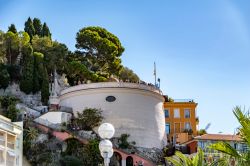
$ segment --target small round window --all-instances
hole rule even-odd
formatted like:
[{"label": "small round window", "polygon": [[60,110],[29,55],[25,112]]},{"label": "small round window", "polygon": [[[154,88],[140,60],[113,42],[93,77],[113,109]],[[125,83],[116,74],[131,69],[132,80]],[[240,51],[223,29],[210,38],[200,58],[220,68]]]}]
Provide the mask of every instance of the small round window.
[{"label": "small round window", "polygon": [[106,101],[111,102],[113,102],[117,99],[113,96],[107,96],[106,99]]}]

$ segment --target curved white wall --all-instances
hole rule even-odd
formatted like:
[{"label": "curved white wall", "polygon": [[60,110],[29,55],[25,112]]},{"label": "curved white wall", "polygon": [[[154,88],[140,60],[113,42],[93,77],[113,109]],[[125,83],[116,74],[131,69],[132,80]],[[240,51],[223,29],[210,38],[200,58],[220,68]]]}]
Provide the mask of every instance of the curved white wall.
[{"label": "curved white wall", "polygon": [[[125,83],[119,83],[111,82],[109,83],[102,83],[84,84],[69,88],[61,92],[60,101],[60,105],[63,106],[72,107],[74,112],[81,111],[85,108],[100,108],[103,112],[103,116],[105,117],[105,121],[113,124],[116,130],[115,135],[117,137],[124,133],[130,134],[130,141],[136,141],[136,146],[150,148],[154,147],[159,148],[163,148],[166,142],[165,131],[165,122],[163,108],[163,102],[164,100],[159,91],[150,86],[143,85],[139,84]],[[107,96],[113,96],[117,99],[113,102],[107,102],[106,99]]]}]

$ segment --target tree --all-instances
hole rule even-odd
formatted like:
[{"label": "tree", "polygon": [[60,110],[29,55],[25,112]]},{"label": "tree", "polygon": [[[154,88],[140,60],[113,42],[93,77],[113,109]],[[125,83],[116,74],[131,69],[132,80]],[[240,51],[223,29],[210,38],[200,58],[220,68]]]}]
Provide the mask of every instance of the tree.
[{"label": "tree", "polygon": [[102,112],[101,110],[93,108],[86,108],[86,109],[82,111],[84,112],[77,112],[77,116],[76,121],[79,126],[83,129],[88,130],[92,130],[94,127],[99,126],[103,119]]},{"label": "tree", "polygon": [[53,73],[55,69],[60,72],[61,71],[64,69],[66,61],[65,60],[68,54],[68,49],[66,45],[58,42],[52,42],[52,46],[48,48],[47,53],[45,55],[44,59],[45,65],[48,71],[48,73]]},{"label": "tree", "polygon": [[6,89],[8,87],[10,80],[10,76],[6,68],[0,66],[0,90],[1,88]]},{"label": "tree", "polygon": [[5,39],[5,33],[4,32],[0,30],[0,64],[5,63],[7,61],[6,58],[6,54]]},{"label": "tree", "polygon": [[8,32],[10,32],[17,33],[17,32],[16,28],[14,24],[11,24],[8,28]]},{"label": "tree", "polygon": [[48,52],[53,45],[53,43],[50,38],[45,36],[46,37],[40,37],[36,35],[35,35],[32,40],[32,46],[35,52],[40,52],[44,54],[44,55],[48,54]]},{"label": "tree", "polygon": [[176,166],[205,166],[209,164],[205,163],[204,157],[204,153],[203,152],[199,147],[198,152],[193,158],[191,158],[185,155],[178,151],[175,152],[175,156],[170,157],[166,157],[166,160],[170,162]]},{"label": "tree", "polygon": [[123,67],[121,70],[120,75],[119,73],[119,77],[122,81],[126,82],[124,81],[135,82],[133,83],[139,82],[140,79],[139,78],[132,70],[126,67]]},{"label": "tree", "polygon": [[35,30],[32,19],[29,17],[25,23],[24,31],[28,33],[30,37],[30,42],[35,34]]},{"label": "tree", "polygon": [[87,27],[82,29],[77,33],[76,40],[76,47],[81,54],[85,57],[85,64],[91,71],[99,73],[108,73],[109,75],[113,74],[118,75],[119,72],[121,68],[121,61],[120,57],[122,54],[124,50],[119,40],[116,36],[109,32],[105,29],[100,27]]},{"label": "tree", "polygon": [[42,83],[43,79],[43,54],[38,52],[34,52],[33,54],[34,62],[33,78],[33,93],[34,93],[38,92],[41,88]]},{"label": "tree", "polygon": [[16,59],[19,53],[19,38],[17,33],[14,33],[10,31],[5,34],[5,44],[4,42],[6,53],[6,57],[8,61],[9,64],[14,64],[16,61]]},{"label": "tree", "polygon": [[[228,155],[232,158],[236,160],[236,165],[247,166],[249,165],[250,161],[250,116],[249,112],[245,113],[244,109],[243,111],[239,106],[236,106],[233,110],[233,112],[234,114],[241,126],[239,129],[239,131],[240,135],[244,142],[247,146],[248,147],[246,152],[239,152],[235,149],[229,143],[225,142],[220,142],[210,145],[210,148],[218,151]],[[223,162],[221,163],[226,163],[225,159],[220,159],[218,162],[218,163]]]},{"label": "tree", "polygon": [[124,149],[130,149],[132,146],[133,145],[137,144],[133,141],[134,142],[128,142],[128,138],[131,136],[128,134],[120,134],[122,135],[118,138],[118,142],[119,148]]},{"label": "tree", "polygon": [[198,131],[198,135],[202,135],[207,134],[207,131],[205,129],[201,129]]},{"label": "tree", "polygon": [[61,165],[64,166],[78,166],[83,165],[82,161],[78,158],[74,156],[70,156],[68,155],[63,157],[62,157],[60,161]]},{"label": "tree", "polygon": [[33,80],[34,64],[34,59],[32,55],[28,55],[24,56],[26,57],[25,59],[22,76],[20,83],[20,90],[26,93],[26,94],[30,94],[33,90]]},{"label": "tree", "polygon": [[18,112],[19,114],[20,110],[16,109],[15,104],[11,104],[8,108],[7,110],[6,117],[10,119],[11,119],[12,122],[16,122],[18,119],[17,120],[18,116]]},{"label": "tree", "polygon": [[45,22],[42,27],[42,37],[47,37],[51,38],[51,34],[49,28]]},{"label": "tree", "polygon": [[90,140],[89,143],[84,146],[83,150],[83,154],[84,154],[82,158],[84,159],[82,159],[83,161],[83,165],[94,166],[96,166],[102,163],[103,160],[100,154],[99,147],[99,141],[95,139],[94,140]]},{"label": "tree", "polygon": [[46,68],[44,66],[43,71],[43,79],[41,87],[41,100],[43,103],[43,104],[47,105],[48,103],[50,93],[49,92],[49,80]]},{"label": "tree", "polygon": [[33,24],[35,31],[35,33],[33,34],[40,36],[42,36],[42,25],[40,19],[36,18],[33,19]]}]

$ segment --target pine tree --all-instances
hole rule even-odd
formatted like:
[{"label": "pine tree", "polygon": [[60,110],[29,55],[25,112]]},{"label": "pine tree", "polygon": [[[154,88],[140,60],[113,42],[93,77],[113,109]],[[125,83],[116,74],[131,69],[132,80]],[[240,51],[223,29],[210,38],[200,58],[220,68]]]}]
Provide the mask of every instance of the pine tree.
[{"label": "pine tree", "polygon": [[44,23],[42,29],[42,37],[48,36],[46,37],[51,37],[51,34],[49,28],[46,23]]},{"label": "pine tree", "polygon": [[24,31],[28,33],[30,37],[30,42],[32,39],[32,38],[35,34],[35,30],[32,19],[29,17],[27,21],[25,23]]},{"label": "pine tree", "polygon": [[14,24],[11,24],[8,28],[8,32],[11,31],[9,32],[17,33],[17,32],[16,28]]},{"label": "pine tree", "polygon": [[49,80],[46,68],[44,68],[43,73],[43,78],[41,90],[41,99],[43,103],[43,104],[47,105],[48,103],[50,93],[49,92]]},{"label": "pine tree", "polygon": [[35,31],[35,35],[37,35],[41,37],[42,35],[42,25],[40,19],[36,18],[33,19],[33,24]]}]

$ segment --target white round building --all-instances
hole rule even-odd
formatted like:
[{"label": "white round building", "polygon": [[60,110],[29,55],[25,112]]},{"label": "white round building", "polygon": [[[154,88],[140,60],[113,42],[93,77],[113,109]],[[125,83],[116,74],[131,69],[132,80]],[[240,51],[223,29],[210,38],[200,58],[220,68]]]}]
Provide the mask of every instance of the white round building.
[{"label": "white round building", "polygon": [[154,148],[152,147],[163,148],[166,143],[165,128],[165,122],[163,108],[163,103],[164,99],[161,94],[160,91],[151,86],[140,84],[117,82],[103,82],[101,83],[82,84],[61,91],[60,100],[60,106],[72,107],[74,113],[83,111],[86,108],[95,108],[103,110],[104,121],[113,124],[115,128],[115,137],[118,137],[122,134],[130,134],[129,141],[135,141],[137,147]]}]

